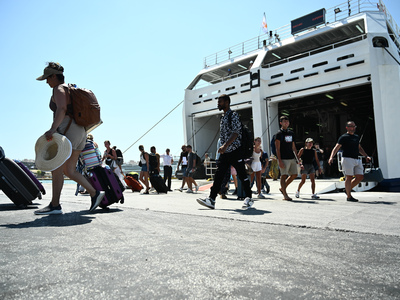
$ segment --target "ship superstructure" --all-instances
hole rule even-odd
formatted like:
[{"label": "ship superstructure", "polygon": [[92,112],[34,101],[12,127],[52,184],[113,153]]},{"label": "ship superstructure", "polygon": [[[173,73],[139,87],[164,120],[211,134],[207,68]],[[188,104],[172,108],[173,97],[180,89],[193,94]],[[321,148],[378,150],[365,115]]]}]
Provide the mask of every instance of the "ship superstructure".
[{"label": "ship superstructure", "polygon": [[279,129],[279,115],[289,115],[299,148],[303,146],[306,138],[311,137],[328,151],[334,147],[339,136],[345,132],[345,123],[349,120],[355,121],[358,127],[357,132],[362,138],[362,146],[374,159],[375,165],[380,167],[386,180],[380,184],[384,189],[400,191],[400,157],[397,152],[400,148],[396,119],[400,116],[400,29],[394,21],[382,1],[375,3],[352,0],[328,9],[321,9],[293,21],[288,25],[204,58],[204,67],[186,89],[183,112],[185,137],[187,142],[193,146],[201,157],[207,152],[213,157],[216,150],[221,112],[217,108],[217,97],[222,94],[230,95],[232,109],[239,112],[243,123],[251,129],[254,135],[262,138],[263,148],[270,153],[269,145],[272,137]]}]

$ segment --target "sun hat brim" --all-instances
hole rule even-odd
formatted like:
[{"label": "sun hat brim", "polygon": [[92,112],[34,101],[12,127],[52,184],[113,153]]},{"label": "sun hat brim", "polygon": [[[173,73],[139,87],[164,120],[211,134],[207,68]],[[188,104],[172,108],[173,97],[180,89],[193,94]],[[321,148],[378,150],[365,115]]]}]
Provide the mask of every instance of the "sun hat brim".
[{"label": "sun hat brim", "polygon": [[65,161],[69,159],[72,153],[72,145],[68,138],[58,133],[54,133],[52,138],[49,142],[43,134],[37,141],[35,145],[35,151],[36,155],[35,162],[37,169],[44,171],[52,171],[58,168],[63,165]]}]

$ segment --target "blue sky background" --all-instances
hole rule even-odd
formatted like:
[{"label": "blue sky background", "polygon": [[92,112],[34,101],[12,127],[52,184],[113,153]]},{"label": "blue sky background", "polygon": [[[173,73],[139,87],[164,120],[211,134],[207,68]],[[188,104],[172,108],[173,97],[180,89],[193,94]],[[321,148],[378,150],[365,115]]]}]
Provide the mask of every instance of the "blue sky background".
[{"label": "blue sky background", "polygon": [[[176,1],[91,1],[0,0],[0,94],[1,104],[0,129],[0,144],[8,157],[15,159],[35,159],[34,146],[37,138],[50,128],[52,121],[52,113],[48,108],[51,92],[48,84],[34,80],[42,74],[47,62],[54,61],[64,66],[66,81],[93,90],[101,104],[103,125],[92,132],[102,151],[104,140],[110,140],[112,144],[124,151],[184,98],[184,90],[203,67],[204,57],[255,37],[259,35],[264,11],[270,31],[290,23],[290,21],[321,8],[331,8],[346,1],[309,0],[253,1]],[[160,154],[169,146],[173,155],[178,155],[184,140],[183,134],[182,105],[124,154],[126,160],[138,160],[138,145],[143,144],[147,150],[154,144]],[[400,25],[400,0],[384,0],[385,6]],[[376,3],[376,1],[359,1]]]}]

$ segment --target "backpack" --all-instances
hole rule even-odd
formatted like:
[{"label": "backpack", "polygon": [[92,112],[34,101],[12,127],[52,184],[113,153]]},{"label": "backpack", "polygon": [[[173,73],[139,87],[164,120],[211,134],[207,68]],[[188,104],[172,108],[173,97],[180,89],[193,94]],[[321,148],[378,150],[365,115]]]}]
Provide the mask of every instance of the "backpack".
[{"label": "backpack", "polygon": [[149,166],[150,170],[148,171],[152,171],[156,169],[157,169],[157,156],[155,154],[149,153],[148,152],[149,160]]},{"label": "backpack", "polygon": [[73,113],[73,116],[72,116],[77,124],[86,128],[96,125],[101,122],[100,115],[100,107],[96,97],[92,91],[87,89],[81,88],[77,88],[76,84],[68,84],[68,91],[71,101]]},{"label": "backpack", "polygon": [[193,152],[194,157],[196,161],[196,163],[195,167],[198,168],[200,167],[202,163],[201,159],[197,153]]},{"label": "backpack", "polygon": [[121,166],[122,165],[124,161],[123,160],[123,155],[121,150],[119,149],[114,150],[116,151],[117,157],[117,161],[116,161],[118,166]]},{"label": "backpack", "polygon": [[[241,146],[243,158],[248,158],[252,157],[254,147],[254,143],[253,138],[247,126],[243,125],[244,124],[240,121],[242,132]],[[231,123],[231,114],[228,115],[228,121],[230,125]]]}]

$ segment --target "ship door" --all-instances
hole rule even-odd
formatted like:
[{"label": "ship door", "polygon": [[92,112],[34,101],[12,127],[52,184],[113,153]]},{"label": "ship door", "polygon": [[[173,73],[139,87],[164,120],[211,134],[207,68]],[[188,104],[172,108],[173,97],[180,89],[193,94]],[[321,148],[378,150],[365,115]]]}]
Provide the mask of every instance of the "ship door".
[{"label": "ship door", "polygon": [[[313,138],[315,142],[319,143],[321,148],[325,151],[324,160],[327,161],[334,146],[335,146],[339,136],[346,132],[345,125],[347,121],[351,120],[355,122],[357,126],[356,132],[361,138],[361,145],[369,155],[373,155],[376,166],[379,164],[378,160],[372,94],[371,84],[313,95],[297,99],[279,102],[278,107],[279,115],[287,115],[290,117],[291,127],[296,135],[296,145],[298,150],[304,146],[305,139],[309,137]],[[335,166],[327,169],[328,175],[334,177],[343,175],[337,171],[337,163]]]}]

